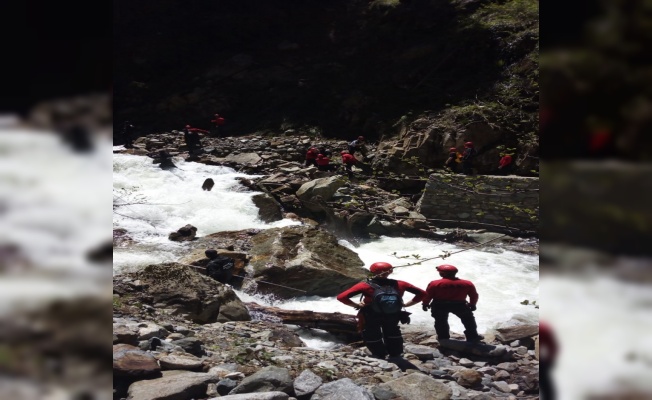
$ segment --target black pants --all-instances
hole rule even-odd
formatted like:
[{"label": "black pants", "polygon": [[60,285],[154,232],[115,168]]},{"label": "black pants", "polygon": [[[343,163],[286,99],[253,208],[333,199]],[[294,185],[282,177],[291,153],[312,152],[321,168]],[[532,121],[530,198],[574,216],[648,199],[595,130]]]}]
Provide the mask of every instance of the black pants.
[{"label": "black pants", "polygon": [[223,284],[227,284],[231,281],[233,274],[233,270],[234,269],[230,268],[225,270],[221,269],[213,271],[209,271],[208,274],[209,276]]},{"label": "black pants", "polygon": [[403,352],[403,339],[399,325],[399,314],[386,315],[375,313],[373,310],[364,308],[363,312],[365,323],[364,328],[362,332],[362,336],[366,346],[374,356],[384,358],[388,355],[392,357],[400,356]]},{"label": "black pants", "polygon": [[452,313],[458,317],[459,317],[465,329],[464,333],[467,340],[476,340],[480,337],[477,332],[477,325],[473,313],[465,302],[453,302],[441,303],[433,302],[431,305],[431,315],[435,318],[434,326],[439,340],[440,339],[450,339],[450,328],[448,322],[449,313]]},{"label": "black pants", "polygon": [[539,377],[540,396],[541,400],[555,400],[556,396],[551,376],[552,365],[548,362],[540,362]]},{"label": "black pants", "polygon": [[462,164],[463,173],[467,175],[472,175],[473,173],[473,165],[472,161],[463,161]]}]

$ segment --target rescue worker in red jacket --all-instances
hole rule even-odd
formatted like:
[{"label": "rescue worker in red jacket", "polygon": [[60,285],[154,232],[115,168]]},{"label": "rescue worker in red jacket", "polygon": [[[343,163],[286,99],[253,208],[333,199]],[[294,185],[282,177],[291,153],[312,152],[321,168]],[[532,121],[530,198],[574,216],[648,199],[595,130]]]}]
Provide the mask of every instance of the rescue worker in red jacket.
[{"label": "rescue worker in red jacket", "polygon": [[[466,340],[470,342],[479,342],[484,338],[477,333],[477,325],[473,313],[476,309],[476,305],[479,297],[475,287],[472,282],[455,277],[458,271],[457,267],[450,265],[441,265],[436,267],[442,279],[431,281],[426,290],[426,295],[423,300],[422,307],[425,312],[431,307],[431,314],[435,320],[434,325],[439,340],[446,339],[450,339],[450,328],[448,322],[449,312],[459,317],[465,328],[465,332]],[[469,302],[465,301],[468,295]]]},{"label": "rescue worker in red jacket", "polygon": [[193,128],[189,125],[186,125],[183,131],[184,133],[184,139],[187,146],[190,152],[196,147],[201,147],[200,138],[198,132],[200,132],[208,134],[209,132],[205,130],[198,128]]},{"label": "rescue worker in red jacket", "polygon": [[330,159],[326,156],[321,153],[317,155],[316,162],[318,170],[323,171],[332,171],[334,166],[330,164]]},{"label": "rescue worker in red jacket", "polygon": [[225,119],[218,114],[215,114],[213,119],[210,122],[214,124],[214,127],[215,137],[221,137],[222,130],[223,128],[222,127],[225,123]]},{"label": "rescue worker in red jacket", "polygon": [[[362,336],[366,346],[374,357],[383,359],[388,355],[392,357],[399,357],[403,352],[403,340],[400,328],[398,325],[401,320],[400,311],[401,307],[409,307],[420,302],[426,294],[423,290],[406,282],[387,278],[393,271],[393,266],[385,262],[375,262],[370,267],[373,278],[365,282],[360,282],[337,296],[337,300],[360,311],[357,318],[363,323]],[[394,288],[398,305],[398,311],[389,313],[378,308],[373,297],[376,290],[372,285],[379,287],[389,287]],[[406,290],[416,295],[411,300],[401,305],[402,297]],[[354,302],[350,298],[359,295],[363,296],[362,302]]]},{"label": "rescue worker in red jacket", "polygon": [[512,162],[512,156],[509,154],[503,154],[502,157],[499,162],[498,170],[499,174],[506,175],[510,173],[511,173],[513,165]]},{"label": "rescue worker in red jacket", "polygon": [[347,172],[349,179],[353,179],[353,175],[352,166],[357,164],[358,160],[355,158],[353,154],[349,153],[349,151],[344,150],[341,152],[342,158],[342,162]]},{"label": "rescue worker in red jacket", "polygon": [[551,327],[546,323],[539,321],[539,353],[540,371],[539,375],[540,379],[540,384],[541,400],[554,400],[556,396],[552,380],[551,371],[554,367],[559,349],[558,343],[555,335]]},{"label": "rescue worker in red jacket", "polygon": [[317,166],[316,160],[319,153],[318,149],[314,147],[311,147],[307,152],[305,158],[305,166],[307,167],[312,165],[313,166]]}]

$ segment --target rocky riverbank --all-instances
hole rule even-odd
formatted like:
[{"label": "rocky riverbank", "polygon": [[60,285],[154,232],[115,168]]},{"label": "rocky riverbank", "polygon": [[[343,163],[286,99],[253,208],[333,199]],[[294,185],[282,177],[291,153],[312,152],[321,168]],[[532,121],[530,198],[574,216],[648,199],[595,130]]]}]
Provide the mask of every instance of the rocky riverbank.
[{"label": "rocky riverbank", "polygon": [[[506,247],[529,253],[537,251],[536,239],[503,235],[485,230],[443,229],[418,212],[417,204],[427,180],[409,178],[374,167],[368,175],[358,169],[352,180],[340,171],[324,172],[302,165],[306,149],[313,145],[327,148],[337,156],[347,142],[306,136],[258,134],[234,138],[202,138],[203,152],[189,154],[179,131],[146,136],[137,140],[134,149],[117,151],[156,157],[161,149],[174,156],[212,165],[222,165],[260,176],[251,180],[241,179],[242,189],[263,192],[254,198],[262,220],[273,221],[286,217],[303,221],[303,225],[272,229],[220,232],[197,238],[192,226],[183,227],[169,239],[187,241],[188,253],[176,263],[152,265],[140,271],[114,276],[114,399],[205,399],[219,397],[238,399],[443,399],[538,398],[538,355],[536,347],[538,326],[505,320],[505,329],[487,332],[485,345],[469,345],[458,333],[450,340],[438,341],[434,329],[402,325],[405,341],[405,358],[418,368],[403,370],[395,363],[370,357],[355,331],[339,335],[341,343],[328,351],[307,348],[296,332],[302,329],[315,329],[315,325],[285,324],[282,318],[242,302],[231,288],[205,276],[202,267],[207,263],[202,251],[209,247],[236,259],[236,273],[248,276],[244,282],[233,282],[244,291],[266,292],[279,298],[292,298],[298,294],[280,286],[256,284],[260,281],[303,289],[307,295],[332,296],[367,276],[359,256],[337,243],[338,236],[366,240],[380,235],[433,238],[469,247],[494,239]],[[134,244],[127,231],[115,230],[114,245],[123,247]],[[319,315],[335,322],[349,323],[347,315]],[[379,154],[373,145],[366,161],[372,168]]]},{"label": "rocky riverbank", "polygon": [[329,350],[308,349],[297,334],[298,329],[249,312],[229,288],[187,267],[175,264],[150,267],[141,273],[119,275],[114,278],[113,358],[114,380],[114,399],[202,399],[220,397],[232,399],[403,399],[410,400],[453,399],[538,398],[538,370],[537,325],[519,325],[517,321],[510,321],[504,329],[488,332],[485,341],[490,345],[470,345],[463,341],[463,335],[453,334],[453,340],[438,341],[434,330],[401,325],[405,340],[405,358],[418,368],[404,371],[392,362],[372,358],[359,340],[338,345]]}]

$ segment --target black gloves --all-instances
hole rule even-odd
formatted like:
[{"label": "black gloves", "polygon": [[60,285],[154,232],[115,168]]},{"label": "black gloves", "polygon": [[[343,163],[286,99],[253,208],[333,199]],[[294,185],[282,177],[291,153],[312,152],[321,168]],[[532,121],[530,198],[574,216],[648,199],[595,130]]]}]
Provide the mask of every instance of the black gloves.
[{"label": "black gloves", "polygon": [[400,313],[399,320],[401,324],[410,324],[411,321],[409,316],[412,314],[410,312],[402,311]]},{"label": "black gloves", "polygon": [[474,305],[469,304],[468,306],[471,311],[476,311],[476,306]]},{"label": "black gloves", "polygon": [[428,305],[422,304],[422,310],[424,311],[428,311],[428,310],[430,307]]}]

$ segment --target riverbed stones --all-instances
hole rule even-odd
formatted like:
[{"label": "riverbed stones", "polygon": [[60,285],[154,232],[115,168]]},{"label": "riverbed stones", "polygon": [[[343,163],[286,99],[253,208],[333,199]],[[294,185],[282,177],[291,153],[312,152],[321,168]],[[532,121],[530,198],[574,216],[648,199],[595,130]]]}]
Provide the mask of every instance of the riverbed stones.
[{"label": "riverbed stones", "polygon": [[202,360],[198,358],[191,355],[177,354],[171,354],[159,358],[159,362],[162,368],[168,370],[199,370],[202,366]]},{"label": "riverbed stones", "polygon": [[448,400],[452,397],[452,392],[451,388],[438,380],[428,376],[418,373],[413,373],[379,385],[389,389],[406,400]]},{"label": "riverbed stones", "polygon": [[341,399],[354,400],[374,400],[373,395],[367,390],[357,385],[350,378],[344,378],[321,385],[315,392],[310,399],[313,400],[337,400]]},{"label": "riverbed stones", "polygon": [[242,382],[231,391],[230,394],[236,394],[256,392],[260,392],[279,391],[291,394],[293,390],[293,382],[287,369],[274,366],[269,366],[261,369],[257,372],[243,379]]},{"label": "riverbed stones", "polygon": [[322,378],[321,378],[310,370],[307,369],[302,371],[300,375],[294,380],[293,384],[294,392],[297,397],[307,396],[311,394],[317,390],[317,389],[323,382]]}]

